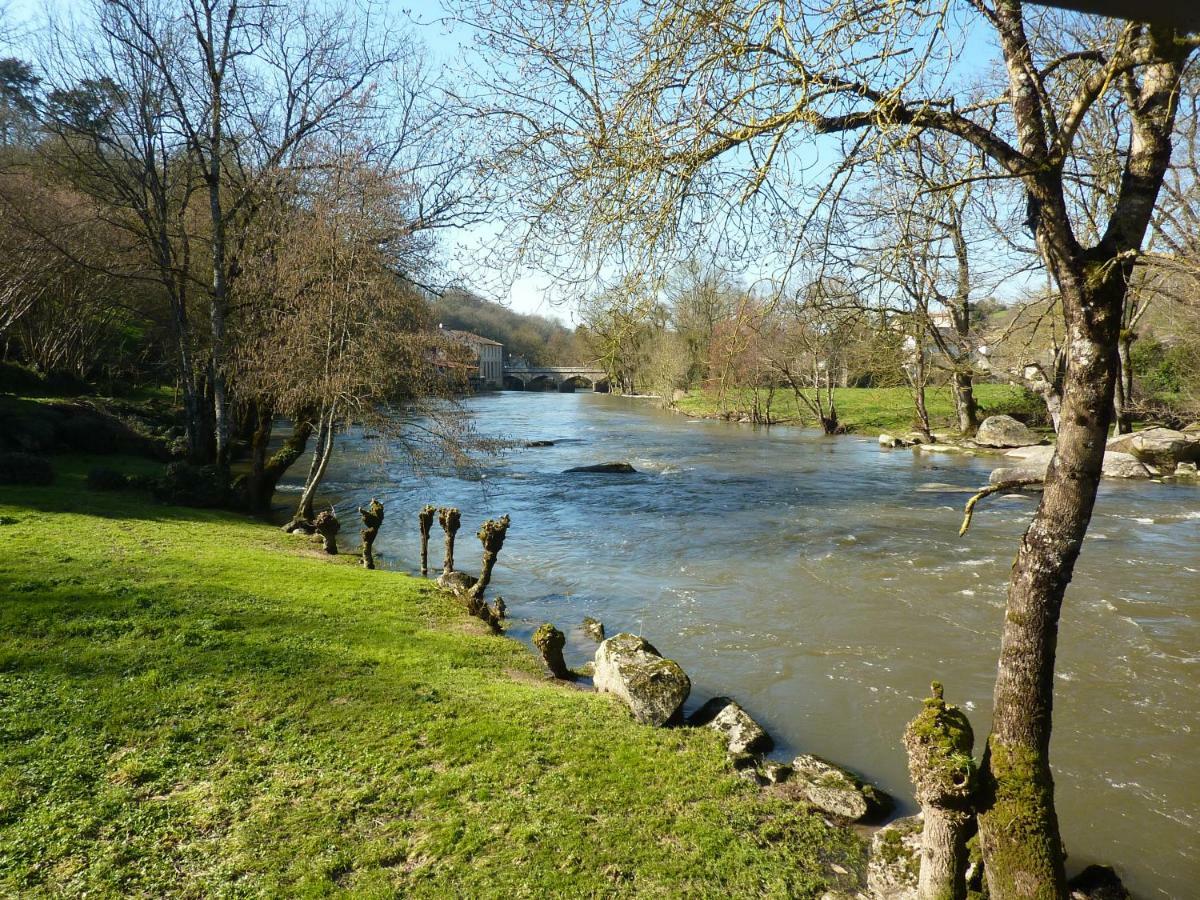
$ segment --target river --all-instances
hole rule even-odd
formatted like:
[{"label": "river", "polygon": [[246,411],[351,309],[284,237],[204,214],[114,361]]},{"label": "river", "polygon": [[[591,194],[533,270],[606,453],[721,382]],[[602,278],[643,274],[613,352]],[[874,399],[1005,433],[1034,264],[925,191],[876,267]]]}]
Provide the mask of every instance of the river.
[{"label": "river", "polygon": [[[481,434],[558,442],[554,447],[516,449],[482,459],[476,472],[419,476],[401,461],[381,462],[376,441],[351,437],[330,471],[328,490],[338,496],[347,537],[357,528],[352,506],[377,495],[389,515],[376,545],[388,566],[413,570],[418,558],[416,510],[426,502],[463,509],[456,559],[469,571],[478,567],[476,528],[486,518],[508,513],[513,519],[490,592],[506,597],[514,637],[524,638],[544,620],[568,632],[567,664],[581,664],[595,649],[578,627],[585,614],[601,619],[610,635],[626,629],[643,635],[684,668],[694,683],[689,709],[718,692],[736,697],[775,737],[780,760],[802,751],[822,755],[861,772],[913,809],[900,736],[934,678],[945,682],[947,699],[965,707],[977,732],[977,754],[987,731],[1007,579],[1020,535],[1033,509],[1033,499],[994,497],[984,501],[966,538],[956,537],[967,490],[986,483],[991,460],[878,449],[872,436],[827,437],[798,427],[757,428],[681,417],[641,401],[601,395],[505,392],[467,400]],[[1200,488],[1105,482],[1067,600],[1060,635],[1052,756],[1070,871],[1092,862],[1114,864],[1136,897],[1194,897],[1200,887],[1200,655]],[[635,475],[561,474],[567,467],[626,459],[640,471]],[[430,556],[441,561],[441,536],[436,524]]]}]

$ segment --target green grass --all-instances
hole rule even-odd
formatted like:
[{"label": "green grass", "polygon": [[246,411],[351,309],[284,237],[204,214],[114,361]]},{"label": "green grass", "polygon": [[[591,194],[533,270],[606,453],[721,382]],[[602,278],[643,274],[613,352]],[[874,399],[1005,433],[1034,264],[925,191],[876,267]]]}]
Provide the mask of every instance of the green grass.
[{"label": "green grass", "polygon": [[[831,863],[856,871],[862,860],[860,841],[794,804],[764,795],[730,771],[718,736],[704,729],[656,729],[636,725],[614,699],[547,682],[531,653],[515,641],[482,634],[452,600],[422,580],[320,556],[305,542],[243,517],[158,506],[136,492],[92,494],[82,484],[90,465],[141,467],[127,459],[57,459],[59,480],[50,488],[0,488],[0,894],[15,896],[444,896],[743,895],[816,896],[833,880]],[[387,527],[399,527],[403,511],[391,509]]]},{"label": "green grass", "polygon": [[[914,428],[916,418],[912,395],[907,388],[847,388],[834,390],[839,421],[851,432],[892,431],[906,432]],[[999,413],[1018,413],[1028,417],[1044,417],[1045,411],[1039,400],[1019,386],[983,383],[975,386],[975,395],[980,407],[980,418]],[[746,415],[753,407],[752,391],[747,390],[727,391],[723,406],[715,392],[702,391],[689,393],[674,405],[681,411],[696,416],[716,416],[727,412],[739,415]],[[798,403],[791,389],[783,388],[775,391],[771,407],[772,418],[781,421],[817,426],[815,418],[805,405]],[[926,401],[931,423],[935,429],[957,429],[953,400],[949,386],[927,389]],[[766,394],[764,390],[760,395],[760,406],[765,403]]]}]

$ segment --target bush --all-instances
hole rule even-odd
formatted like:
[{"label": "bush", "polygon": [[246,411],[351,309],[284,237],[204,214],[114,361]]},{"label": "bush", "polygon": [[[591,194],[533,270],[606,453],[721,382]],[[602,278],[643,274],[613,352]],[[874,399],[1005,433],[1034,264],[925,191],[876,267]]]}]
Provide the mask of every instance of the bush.
[{"label": "bush", "polygon": [[102,467],[98,467],[90,470],[87,475],[86,483],[90,490],[104,491],[121,490],[129,486],[129,480],[125,474],[113,469]]},{"label": "bush", "polygon": [[228,505],[230,494],[228,473],[216,466],[197,466],[184,462],[175,462],[168,466],[163,477],[156,482],[153,491],[156,498],[163,502],[183,506],[206,508],[216,508]]},{"label": "bush", "polygon": [[15,452],[11,453],[0,453],[0,484],[21,485],[50,485],[54,479],[54,471],[48,460],[43,457],[25,453]]}]

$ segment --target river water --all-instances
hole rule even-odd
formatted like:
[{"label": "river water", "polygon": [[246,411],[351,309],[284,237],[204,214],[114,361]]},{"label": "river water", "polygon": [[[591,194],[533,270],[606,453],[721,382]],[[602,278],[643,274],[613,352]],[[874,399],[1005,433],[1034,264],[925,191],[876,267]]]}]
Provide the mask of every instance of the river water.
[{"label": "river water", "polygon": [[[595,647],[578,628],[585,614],[603,620],[610,635],[626,629],[641,634],[682,665],[694,683],[689,709],[716,693],[733,695],[776,737],[778,759],[809,751],[856,769],[913,808],[900,736],[934,678],[944,682],[948,699],[967,708],[980,745],[987,732],[1008,572],[1034,500],[996,497],[984,501],[966,538],[956,537],[967,490],[985,484],[992,461],[879,449],[872,437],[830,437],[795,427],[756,428],[680,417],[641,401],[594,394],[502,393],[467,400],[481,434],[558,442],[554,447],[516,449],[483,459],[475,472],[418,476],[403,462],[381,463],[376,441],[351,438],[330,472],[328,489],[343,499],[348,530],[353,506],[377,495],[389,514],[376,546],[388,566],[413,570],[418,562],[416,511],[423,503],[460,506],[464,515],[455,558],[470,571],[479,566],[474,531],[484,519],[507,513],[513,520],[490,593],[506,597],[514,636],[525,639],[538,623],[550,620],[568,634],[568,665],[589,659]],[[1200,897],[1200,488],[1105,482],[1065,606],[1060,637],[1053,746],[1058,802],[1072,872],[1093,861],[1114,864],[1136,896]],[[640,471],[635,475],[561,474],[567,467],[626,459]],[[441,533],[435,524],[430,556],[441,562]]]}]

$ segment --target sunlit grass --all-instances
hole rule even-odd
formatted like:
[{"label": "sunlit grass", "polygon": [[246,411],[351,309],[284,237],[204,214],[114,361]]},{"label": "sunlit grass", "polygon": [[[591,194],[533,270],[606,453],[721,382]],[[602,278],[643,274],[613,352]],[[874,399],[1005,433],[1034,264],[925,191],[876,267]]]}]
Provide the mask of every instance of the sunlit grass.
[{"label": "sunlit grass", "polygon": [[[315,896],[344,892],[362,896],[820,895],[832,862],[855,869],[858,839],[789,803],[765,798],[730,771],[717,737],[707,731],[636,726],[612,699],[548,683],[530,654],[516,642],[481,634],[448,598],[421,580],[318,555],[309,544],[239,516],[157,506],[141,493],[89,493],[82,478],[92,463],[142,470],[144,464],[110,458],[63,462],[53,488],[1,489],[0,541],[0,893],[11,895],[161,896]],[[387,526],[399,527],[403,511],[391,509]]]},{"label": "sunlit grass", "polygon": [[[839,421],[851,432],[888,431],[906,432],[915,426],[916,418],[913,396],[906,387],[889,388],[847,388],[834,390]],[[974,387],[981,418],[994,414],[1044,415],[1038,401],[1022,388],[1013,385],[982,383]],[[752,392],[748,390],[726,391],[723,400],[713,391],[694,391],[675,403],[680,410],[692,415],[711,415],[726,412],[748,415],[754,404]],[[776,389],[771,401],[771,415],[774,420],[817,427],[818,423],[810,410],[787,388]],[[932,425],[936,429],[957,428],[953,398],[948,386],[927,389],[926,401]],[[760,409],[766,405],[767,393],[760,390],[759,399]]]}]

